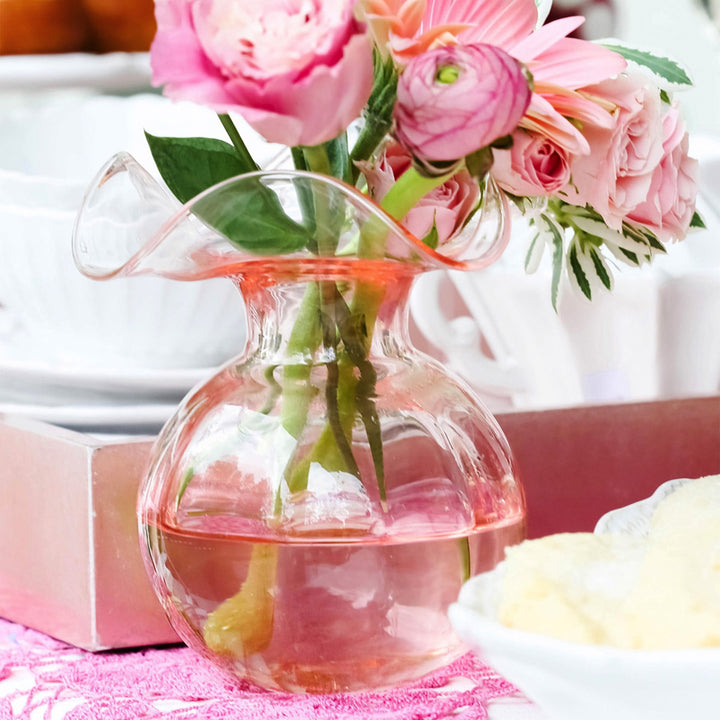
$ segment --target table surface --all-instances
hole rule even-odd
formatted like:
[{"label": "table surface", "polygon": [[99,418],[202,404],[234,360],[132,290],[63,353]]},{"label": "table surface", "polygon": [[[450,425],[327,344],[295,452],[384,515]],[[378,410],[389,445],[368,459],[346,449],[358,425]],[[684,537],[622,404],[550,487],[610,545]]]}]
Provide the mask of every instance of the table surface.
[{"label": "table surface", "polygon": [[21,718],[28,720],[86,720],[97,718],[132,720],[139,718],[232,718],[272,720],[350,720],[357,717],[366,720],[419,720],[423,718],[458,718],[462,720],[545,720],[545,716],[509,683],[471,653],[412,686],[376,693],[362,693],[321,696],[279,694],[262,691],[245,684],[236,685],[187,647],[150,648],[132,651],[88,653],[22,626],[0,619],[0,719]]}]

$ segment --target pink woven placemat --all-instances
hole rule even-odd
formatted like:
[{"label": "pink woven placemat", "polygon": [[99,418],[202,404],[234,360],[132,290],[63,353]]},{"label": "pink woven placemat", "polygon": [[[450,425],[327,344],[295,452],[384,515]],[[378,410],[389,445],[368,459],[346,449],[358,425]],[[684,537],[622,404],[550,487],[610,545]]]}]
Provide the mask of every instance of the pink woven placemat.
[{"label": "pink woven placemat", "polygon": [[15,718],[82,720],[135,720],[139,718],[176,718],[264,720],[358,720],[431,720],[450,717],[465,720],[486,720],[489,700],[516,694],[513,686],[471,654],[413,685],[390,691],[319,696],[271,693],[229,680],[198,655],[184,647],[109,652],[96,654],[88,653],[13,623],[0,620],[0,720]]}]

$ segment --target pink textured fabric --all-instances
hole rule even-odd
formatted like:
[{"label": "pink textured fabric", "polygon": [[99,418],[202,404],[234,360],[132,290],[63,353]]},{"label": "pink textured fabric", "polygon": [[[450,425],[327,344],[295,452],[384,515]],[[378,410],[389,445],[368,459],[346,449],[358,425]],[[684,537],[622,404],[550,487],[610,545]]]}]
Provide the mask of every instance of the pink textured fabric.
[{"label": "pink textured fabric", "polygon": [[[200,720],[239,719],[248,720],[433,720],[452,717],[461,720],[487,720],[487,701],[517,693],[513,686],[471,654],[411,686],[380,693],[341,694],[324,696],[269,693],[244,684],[237,684],[226,678],[195,653],[184,647],[112,652],[93,654],[84,652],[24,627],[0,619],[0,681],[10,682],[17,673],[18,689],[0,693],[0,720],[20,718],[56,718],[59,707],[68,708],[63,717],[67,720],[136,720],[140,718],[196,718]],[[456,677],[470,680],[455,689],[448,686]]]}]

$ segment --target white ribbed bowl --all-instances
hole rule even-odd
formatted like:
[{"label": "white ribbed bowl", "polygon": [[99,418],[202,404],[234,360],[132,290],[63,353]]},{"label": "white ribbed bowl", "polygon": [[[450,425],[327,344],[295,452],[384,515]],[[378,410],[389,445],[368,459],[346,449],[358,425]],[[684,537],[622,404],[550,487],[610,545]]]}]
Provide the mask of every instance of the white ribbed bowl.
[{"label": "white ribbed bowl", "polygon": [[[449,608],[450,619],[456,631],[470,647],[538,705],[549,720],[675,720],[682,718],[697,720],[717,720],[720,706],[720,648],[657,651],[617,649],[613,647],[576,643],[506,627],[496,619],[504,570],[502,563],[493,570],[474,577],[463,586],[457,602]],[[646,534],[650,516],[659,501],[688,480],[675,480],[664,484],[648,499],[609,513],[598,524],[595,532],[620,532],[642,536]]]},{"label": "white ribbed bowl", "polygon": [[[71,252],[71,234],[76,213],[93,178],[110,157],[120,151],[129,151],[150,173],[158,177],[144,134],[227,138],[217,116],[208,109],[189,103],[175,103],[157,95],[147,94],[128,97],[63,95],[2,108],[0,123],[0,304],[19,318],[35,361],[68,362],[75,365],[144,368],[191,368],[215,365],[238,353],[244,346],[245,330],[244,307],[239,294],[227,279],[181,282],[145,277],[98,282],[84,278],[74,265]],[[282,148],[268,144],[236,118],[243,137],[259,163],[267,167],[277,156]]]},{"label": "white ribbed bowl", "polygon": [[0,301],[20,322],[35,361],[70,363],[77,366],[132,368],[189,368],[215,366],[242,351],[245,339],[245,314],[241,297],[230,281],[223,278],[193,282],[182,282],[150,277],[96,281],[84,277],[74,265],[71,250],[71,235],[76,213],[16,206],[0,206]]}]

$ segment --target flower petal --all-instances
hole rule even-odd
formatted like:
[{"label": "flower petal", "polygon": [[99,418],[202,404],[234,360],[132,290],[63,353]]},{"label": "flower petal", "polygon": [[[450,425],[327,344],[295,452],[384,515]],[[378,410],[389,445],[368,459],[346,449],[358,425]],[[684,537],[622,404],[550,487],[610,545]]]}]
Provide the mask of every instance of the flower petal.
[{"label": "flower petal", "polygon": [[576,154],[586,154],[590,153],[590,147],[586,139],[574,125],[556,111],[550,103],[542,97],[533,92],[529,108],[519,126],[544,135],[569,152]]},{"label": "flower petal", "polygon": [[585,18],[578,16],[573,16],[554,21],[541,27],[535,32],[521,40],[517,45],[512,48],[512,54],[523,62],[528,63],[542,53],[549,49],[559,40],[564,38],[584,23]]},{"label": "flower petal", "polygon": [[599,127],[609,128],[613,127],[614,121],[610,109],[576,92],[555,85],[536,84],[535,91],[551,104],[560,115],[587,122]]},{"label": "flower petal", "polygon": [[433,18],[440,16],[444,18],[443,22],[464,22],[474,26],[462,34],[461,38],[464,43],[481,42],[497,45],[505,49],[511,48],[534,31],[537,19],[537,9],[533,0],[445,0],[434,3],[430,17],[431,24],[435,24]]},{"label": "flower petal", "polygon": [[570,38],[562,38],[551,48],[541,54],[529,65],[537,82],[551,83],[572,89],[592,85],[619,74],[626,68],[627,64],[623,57],[613,51],[591,42]]}]

